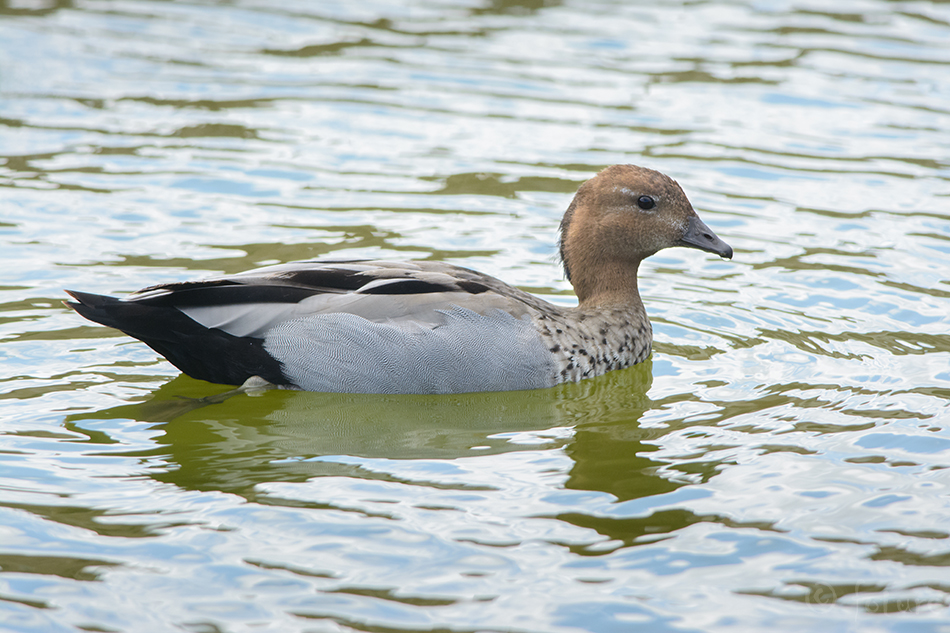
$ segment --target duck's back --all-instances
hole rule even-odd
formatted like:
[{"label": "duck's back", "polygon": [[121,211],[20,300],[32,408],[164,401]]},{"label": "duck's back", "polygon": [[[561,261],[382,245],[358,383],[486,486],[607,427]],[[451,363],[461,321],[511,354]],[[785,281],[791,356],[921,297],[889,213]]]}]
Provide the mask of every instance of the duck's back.
[{"label": "duck's back", "polygon": [[435,262],[391,262],[341,261],[333,262],[298,262],[211,280],[151,287],[122,300],[72,292],[77,302],[70,305],[89,319],[121,330],[151,346],[188,375],[213,382],[238,384],[255,375],[274,383],[315,391],[367,393],[446,393],[529,389],[552,386],[558,382],[554,359],[532,322],[532,315],[547,304],[496,279],[466,269]]}]

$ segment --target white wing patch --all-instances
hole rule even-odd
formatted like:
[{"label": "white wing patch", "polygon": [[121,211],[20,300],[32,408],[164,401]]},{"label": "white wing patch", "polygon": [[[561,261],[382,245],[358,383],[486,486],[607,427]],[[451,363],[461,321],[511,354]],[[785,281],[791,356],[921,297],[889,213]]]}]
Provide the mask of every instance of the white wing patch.
[{"label": "white wing patch", "polygon": [[402,295],[368,294],[355,293],[343,294],[316,294],[296,303],[250,303],[179,307],[182,312],[205,327],[220,329],[234,336],[264,338],[270,330],[285,321],[310,316],[340,313],[356,315],[373,322],[411,322],[430,326],[442,323],[445,318],[440,310],[454,306],[477,304],[481,313],[506,311],[520,317],[527,313],[526,307],[492,292],[474,296],[464,292],[445,292]]},{"label": "white wing patch", "polygon": [[250,336],[260,339],[276,323],[295,317],[299,304],[293,303],[268,303],[250,303],[187,307],[179,307],[180,311],[207,328],[216,328],[238,337]]}]

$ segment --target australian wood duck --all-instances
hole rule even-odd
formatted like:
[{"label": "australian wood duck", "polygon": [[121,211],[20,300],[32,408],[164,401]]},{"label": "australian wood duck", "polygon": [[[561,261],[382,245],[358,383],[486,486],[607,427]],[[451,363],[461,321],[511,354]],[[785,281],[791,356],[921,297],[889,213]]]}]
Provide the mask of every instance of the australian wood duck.
[{"label": "australian wood duck", "polygon": [[652,329],[638,292],[637,273],[640,261],[664,248],[683,245],[731,258],[734,251],[700,220],[679,185],[663,173],[632,165],[614,165],[582,184],[560,223],[560,256],[580,303],[577,307],[556,306],[482,273],[435,261],[399,262],[359,260],[307,261],[271,266],[231,276],[148,287],[123,299],[68,290],[75,301],[66,304],[88,319],[119,330],[146,343],[189,376],[217,383],[240,384],[256,376],[276,385],[322,392],[381,393],[450,393],[544,388],[568,381],[576,381],[640,363],[651,354]]}]

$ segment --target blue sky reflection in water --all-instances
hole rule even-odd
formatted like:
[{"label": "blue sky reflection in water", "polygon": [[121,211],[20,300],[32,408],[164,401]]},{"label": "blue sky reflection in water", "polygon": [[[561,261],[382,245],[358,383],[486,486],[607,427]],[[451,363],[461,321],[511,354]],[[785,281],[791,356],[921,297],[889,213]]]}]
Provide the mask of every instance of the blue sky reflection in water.
[{"label": "blue sky reflection in water", "polygon": [[[947,631],[950,600],[950,301],[950,5],[869,0],[828,3],[432,2],[296,3],[0,2],[0,629],[15,631],[762,631]],[[118,295],[144,286],[318,256],[439,259],[485,271],[556,302],[574,301],[554,259],[557,222],[578,185],[605,165],[639,163],[676,177],[708,224],[737,250],[732,262],[681,249],[662,252],[641,267],[641,289],[658,341],[650,363],[595,380],[536,392],[428,397],[353,396],[282,392],[247,395],[184,377],[142,344],[85,322],[61,306],[64,287]]]}]

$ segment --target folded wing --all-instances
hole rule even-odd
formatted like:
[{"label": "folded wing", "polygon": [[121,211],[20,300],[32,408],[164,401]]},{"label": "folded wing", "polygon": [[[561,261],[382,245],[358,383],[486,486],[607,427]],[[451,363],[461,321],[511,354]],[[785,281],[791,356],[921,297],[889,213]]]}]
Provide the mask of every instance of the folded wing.
[{"label": "folded wing", "polygon": [[290,263],[210,280],[153,286],[121,300],[87,293],[69,292],[77,300],[68,304],[87,318],[120,330],[146,343],[190,376],[215,382],[239,385],[253,375],[271,382],[316,391],[434,393],[540,387],[554,385],[552,361],[530,320],[530,312],[543,302],[495,279],[473,271],[438,262],[375,262],[352,261]]}]

